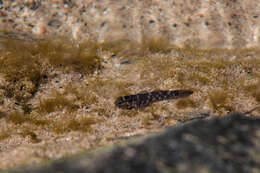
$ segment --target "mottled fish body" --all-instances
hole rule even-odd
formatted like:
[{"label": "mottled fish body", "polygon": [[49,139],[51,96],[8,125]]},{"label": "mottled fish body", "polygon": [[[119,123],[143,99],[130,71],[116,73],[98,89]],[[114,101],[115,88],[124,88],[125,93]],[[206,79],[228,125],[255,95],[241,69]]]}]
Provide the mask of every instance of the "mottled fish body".
[{"label": "mottled fish body", "polygon": [[124,109],[140,109],[144,108],[148,106],[154,102],[162,101],[163,100],[176,99],[186,97],[192,94],[194,92],[190,90],[158,90],[156,91],[155,91],[147,93],[141,93],[133,95],[123,96],[120,97],[115,101],[115,105],[119,108]]}]

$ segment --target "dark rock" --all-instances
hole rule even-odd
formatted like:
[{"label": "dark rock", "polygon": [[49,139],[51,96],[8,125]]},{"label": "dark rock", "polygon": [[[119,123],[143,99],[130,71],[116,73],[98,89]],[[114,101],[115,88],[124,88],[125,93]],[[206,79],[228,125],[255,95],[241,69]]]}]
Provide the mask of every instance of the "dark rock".
[{"label": "dark rock", "polygon": [[170,128],[163,133],[153,136],[147,138],[140,143],[135,142],[122,147],[117,147],[111,151],[97,154],[97,156],[82,156],[79,158],[72,158],[56,161],[48,167],[35,168],[31,168],[21,171],[13,171],[16,172],[23,172],[30,173],[35,172],[39,173],[52,172],[63,172],[67,173],[82,172],[92,173],[96,172],[100,173],[104,172],[111,173],[121,172],[128,173],[132,172],[141,173],[169,172],[196,173],[202,172],[227,173],[247,173],[260,171],[260,118],[247,117],[241,114],[232,114],[224,117],[195,121],[176,127]]}]

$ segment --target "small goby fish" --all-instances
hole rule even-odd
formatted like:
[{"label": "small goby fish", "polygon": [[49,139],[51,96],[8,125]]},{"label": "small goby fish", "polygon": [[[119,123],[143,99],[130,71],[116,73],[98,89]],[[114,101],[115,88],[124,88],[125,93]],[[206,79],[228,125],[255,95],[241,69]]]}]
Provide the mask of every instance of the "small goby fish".
[{"label": "small goby fish", "polygon": [[120,97],[116,99],[115,103],[116,107],[123,109],[142,109],[150,105],[154,102],[156,102],[164,100],[176,99],[186,97],[192,94],[194,92],[190,90],[158,90],[156,91],[155,91],[147,93],[141,93],[133,95],[123,96]]}]

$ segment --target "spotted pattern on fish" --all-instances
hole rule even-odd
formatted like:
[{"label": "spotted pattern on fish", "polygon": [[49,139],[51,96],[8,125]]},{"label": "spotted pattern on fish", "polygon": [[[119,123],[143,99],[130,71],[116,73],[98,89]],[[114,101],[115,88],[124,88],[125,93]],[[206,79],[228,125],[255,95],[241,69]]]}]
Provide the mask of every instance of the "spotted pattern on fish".
[{"label": "spotted pattern on fish", "polygon": [[123,109],[141,109],[146,107],[150,105],[154,102],[156,102],[164,100],[176,99],[186,97],[192,94],[194,92],[190,90],[158,90],[156,91],[155,91],[147,93],[141,93],[134,95],[122,96],[116,99],[115,103],[116,107]]}]

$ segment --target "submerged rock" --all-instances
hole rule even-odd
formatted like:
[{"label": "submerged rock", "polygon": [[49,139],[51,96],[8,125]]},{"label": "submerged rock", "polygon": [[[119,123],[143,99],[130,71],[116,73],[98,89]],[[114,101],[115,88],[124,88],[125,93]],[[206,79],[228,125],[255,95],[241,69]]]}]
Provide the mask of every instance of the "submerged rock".
[{"label": "submerged rock", "polygon": [[203,120],[195,121],[176,127],[169,128],[163,133],[146,138],[138,142],[134,141],[124,146],[115,147],[112,151],[99,153],[91,157],[82,155],[78,158],[70,158],[55,162],[47,167],[29,168],[25,170],[13,172],[39,172],[63,172],[67,173],[78,172],[105,172],[109,173],[122,172],[126,173],[135,172],[145,173],[166,172],[177,172],[186,173],[208,172],[221,173],[226,172],[231,173],[256,172],[260,171],[259,161],[260,151],[260,119],[248,117],[242,114],[234,114],[223,117],[215,118],[208,120]]}]

